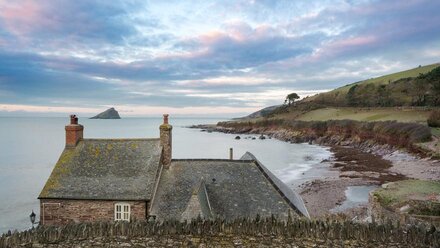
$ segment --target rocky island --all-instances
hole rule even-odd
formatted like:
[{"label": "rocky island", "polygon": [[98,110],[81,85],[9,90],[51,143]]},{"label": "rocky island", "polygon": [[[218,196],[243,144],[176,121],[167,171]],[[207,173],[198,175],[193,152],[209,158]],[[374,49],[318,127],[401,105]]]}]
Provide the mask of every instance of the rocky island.
[{"label": "rocky island", "polygon": [[121,117],[119,115],[118,111],[116,111],[113,107],[95,116],[90,118],[91,119],[121,119]]}]

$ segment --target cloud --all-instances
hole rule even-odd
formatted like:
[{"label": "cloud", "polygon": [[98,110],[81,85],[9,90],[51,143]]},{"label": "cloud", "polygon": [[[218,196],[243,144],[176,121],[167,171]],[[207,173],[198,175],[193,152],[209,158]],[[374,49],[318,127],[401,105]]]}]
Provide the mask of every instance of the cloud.
[{"label": "cloud", "polygon": [[[130,113],[142,115],[155,108],[186,113],[193,111],[208,111],[212,108],[224,108],[225,113],[247,111],[281,102],[288,92],[298,92],[305,96],[364,79],[438,61],[440,50],[440,2],[426,0],[394,1],[348,1],[344,0],[296,1],[250,1],[246,0],[206,1],[172,1],[150,2],[134,0],[126,1],[47,1],[16,0],[0,2],[0,104],[11,106],[37,106],[54,108],[57,114],[65,108],[81,108],[95,110],[104,106],[115,105],[133,109]],[[38,112],[39,108],[26,108]]]},{"label": "cloud", "polygon": [[0,17],[4,28],[21,39],[44,39],[44,40],[64,38],[64,42],[81,42],[78,40],[103,41],[114,43],[123,42],[124,37],[131,35],[135,31],[132,24],[128,22],[128,14],[121,3],[117,1],[89,1],[81,0],[72,2],[67,0],[53,1],[43,0],[39,1],[29,0],[22,0],[18,1],[13,1],[3,2],[1,6]]},{"label": "cloud", "polygon": [[247,86],[267,84],[276,84],[280,80],[264,77],[249,77],[243,76],[245,77],[235,76],[221,76],[219,77],[209,78],[205,78],[201,80],[182,80],[176,81],[176,85],[183,86],[192,86],[196,87],[202,85],[206,86],[207,85],[247,85]]},{"label": "cloud", "polygon": [[211,31],[192,38],[184,40],[176,46],[186,48],[190,51],[175,56],[176,59],[181,59],[197,68],[210,69],[240,69],[257,66],[267,63],[299,56],[311,52],[311,48],[306,44],[302,43],[300,39],[288,37],[281,34],[278,31],[267,25],[260,25],[253,28],[247,24],[242,22],[234,22],[225,24],[224,31]]}]

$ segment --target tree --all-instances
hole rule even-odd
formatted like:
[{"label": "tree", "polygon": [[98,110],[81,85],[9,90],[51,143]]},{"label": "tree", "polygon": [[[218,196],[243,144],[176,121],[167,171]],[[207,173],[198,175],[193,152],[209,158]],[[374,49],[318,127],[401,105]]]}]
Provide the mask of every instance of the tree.
[{"label": "tree", "polygon": [[356,90],[358,87],[358,85],[356,84],[351,87],[350,88],[346,96],[347,102],[349,107],[350,106],[357,106],[358,104],[358,102],[356,94]]},{"label": "tree", "polygon": [[415,79],[412,85],[413,86],[411,90],[412,100],[412,104],[416,106],[425,106],[426,102],[426,98],[429,86],[428,79],[427,81],[426,77],[422,77],[418,76],[420,77]]},{"label": "tree", "polygon": [[287,96],[285,100],[285,105],[287,102],[289,107],[292,103],[294,103],[295,100],[300,98],[297,93],[292,93],[288,95]]},{"label": "tree", "polygon": [[390,88],[389,90],[386,85],[380,85],[377,89],[377,104],[382,107],[392,106],[392,103]]},{"label": "tree", "polygon": [[440,106],[440,67],[436,67],[438,68],[433,69],[429,74],[428,80],[431,85],[432,89],[432,99],[433,97],[432,105],[436,106]]}]

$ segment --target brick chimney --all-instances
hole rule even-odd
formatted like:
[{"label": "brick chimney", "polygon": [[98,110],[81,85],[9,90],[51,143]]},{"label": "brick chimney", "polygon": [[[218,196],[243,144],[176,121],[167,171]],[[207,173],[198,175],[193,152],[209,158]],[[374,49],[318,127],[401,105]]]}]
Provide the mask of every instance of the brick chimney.
[{"label": "brick chimney", "polygon": [[83,126],[78,124],[78,117],[75,115],[70,115],[70,124],[65,126],[66,134],[66,148],[72,148],[76,147],[77,143],[81,140],[83,139],[83,132],[84,128]]},{"label": "brick chimney", "polygon": [[160,127],[160,142],[163,150],[162,151],[162,164],[163,164],[165,168],[169,168],[170,164],[171,164],[172,154],[172,127],[168,122],[168,114],[164,114],[163,117],[163,123]]}]

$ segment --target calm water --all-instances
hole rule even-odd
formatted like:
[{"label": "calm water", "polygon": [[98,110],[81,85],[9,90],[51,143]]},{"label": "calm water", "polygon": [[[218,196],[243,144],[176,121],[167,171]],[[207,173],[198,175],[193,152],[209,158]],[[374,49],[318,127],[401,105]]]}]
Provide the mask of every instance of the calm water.
[{"label": "calm water", "polygon": [[[52,169],[64,147],[65,137],[64,127],[69,118],[11,118],[0,117],[0,234],[10,229],[24,229],[30,227],[29,216],[32,209],[39,217],[39,206],[37,198]],[[244,139],[250,135],[242,135],[240,140],[233,139],[236,135],[217,133],[209,133],[194,129],[184,128],[189,125],[200,124],[217,123],[221,119],[194,119],[177,118],[169,120],[173,126],[173,158],[228,158],[230,146],[234,149],[234,158],[238,158],[247,151],[251,152],[263,163],[285,182],[290,184],[300,177],[302,173],[332,155],[327,148],[305,144],[291,144],[273,139],[260,140]],[[85,126],[84,134],[85,138],[126,138],[159,137],[159,126],[162,122],[161,118],[127,118],[119,120],[93,120],[80,118],[80,123]]]},{"label": "calm water", "polygon": [[376,189],[378,187],[373,185],[374,186],[350,186],[345,190],[346,200],[339,206],[331,210],[333,212],[339,212],[352,208],[359,206],[359,205],[364,204],[368,202],[369,194],[372,190]]}]

